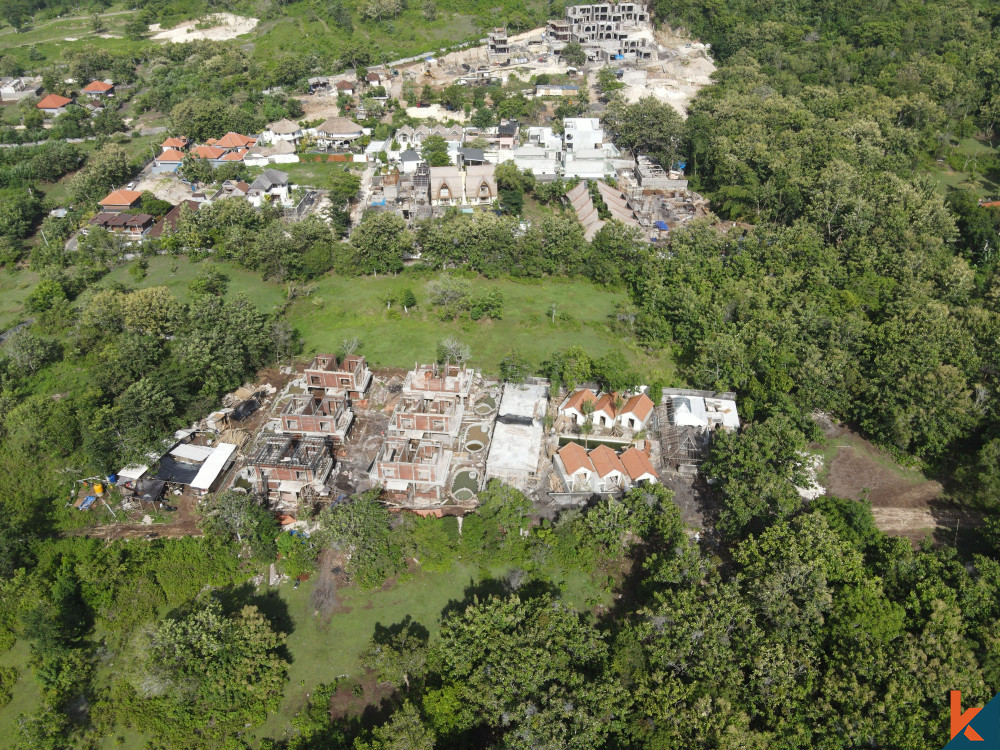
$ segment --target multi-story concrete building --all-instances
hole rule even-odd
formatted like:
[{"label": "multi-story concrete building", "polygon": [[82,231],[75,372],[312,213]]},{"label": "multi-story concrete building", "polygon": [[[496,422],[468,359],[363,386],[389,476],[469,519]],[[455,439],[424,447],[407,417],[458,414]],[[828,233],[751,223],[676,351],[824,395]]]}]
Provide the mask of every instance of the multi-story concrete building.
[{"label": "multi-story concrete building", "polygon": [[653,47],[649,13],[646,6],[638,3],[604,3],[589,5],[567,6],[565,20],[550,21],[547,28],[550,44],[554,52],[559,53],[569,42],[577,42],[583,47],[589,59],[604,62],[627,60],[648,59],[652,56]]},{"label": "multi-story concrete building", "polygon": [[510,52],[510,45],[506,28],[499,27],[491,30],[488,35],[487,40],[487,50],[490,58],[505,58],[509,56]]},{"label": "multi-story concrete building", "polygon": [[389,427],[391,432],[410,439],[432,439],[447,447],[453,447],[455,438],[458,436],[465,409],[464,405],[456,394],[441,394],[429,399],[423,396],[404,396],[399,402],[390,419]]},{"label": "multi-story concrete building", "polygon": [[247,475],[256,490],[278,506],[296,503],[305,493],[306,488],[311,486],[315,492],[320,493],[334,466],[334,461],[329,444],[324,438],[289,436],[267,436],[255,447],[248,460]]},{"label": "multi-story concrete building", "polygon": [[303,375],[309,389],[325,389],[333,394],[343,393],[350,399],[363,397],[372,380],[372,372],[368,369],[364,355],[349,355],[340,360],[333,354],[318,354]]},{"label": "multi-story concrete building", "polygon": [[432,365],[415,365],[414,369],[407,373],[402,390],[403,397],[422,397],[432,399],[440,395],[450,394],[458,397],[462,404],[467,404],[475,375],[475,371],[462,366],[430,364]]},{"label": "multi-story concrete building", "polygon": [[355,418],[353,412],[347,405],[347,398],[343,395],[321,395],[307,394],[293,396],[284,408],[280,416],[281,432],[295,435],[315,437],[329,437],[336,443],[343,443]]},{"label": "multi-story concrete building", "polygon": [[440,441],[411,439],[400,435],[388,437],[380,448],[373,465],[371,480],[381,485],[391,493],[396,493],[398,500],[410,506],[425,504],[430,505],[440,499],[447,480],[450,462],[453,454]]}]

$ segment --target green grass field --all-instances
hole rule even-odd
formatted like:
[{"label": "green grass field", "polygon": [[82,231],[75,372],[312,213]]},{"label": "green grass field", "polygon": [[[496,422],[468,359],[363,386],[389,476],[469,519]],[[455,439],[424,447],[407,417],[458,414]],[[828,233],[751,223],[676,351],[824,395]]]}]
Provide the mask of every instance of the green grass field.
[{"label": "green grass field", "polygon": [[[320,684],[347,674],[349,681],[363,677],[360,656],[378,624],[388,626],[399,622],[408,616],[428,629],[432,636],[439,630],[442,611],[450,603],[468,601],[470,589],[482,580],[482,571],[458,564],[445,573],[417,572],[412,578],[385,591],[366,592],[352,587],[338,591],[338,610],[325,621],[316,614],[311,599],[313,587],[311,580],[295,591],[289,583],[271,593],[273,609],[286,613],[294,625],[287,642],[293,660],[281,709],[256,731],[258,737],[279,737],[294,714],[306,705],[309,694]],[[593,596],[608,605],[609,597],[583,572],[573,571],[555,578],[565,600],[582,611],[589,609],[587,602]],[[493,571],[491,575],[502,576],[505,571]]]},{"label": "green grass field", "polygon": [[[361,350],[374,366],[410,368],[417,361],[427,361],[436,355],[438,341],[452,334],[472,348],[472,365],[494,374],[501,359],[514,347],[535,366],[556,351],[578,344],[594,356],[622,349],[644,375],[671,377],[673,367],[666,353],[651,356],[630,345],[608,327],[608,318],[616,304],[629,301],[625,292],[602,289],[585,280],[549,279],[535,283],[481,279],[473,282],[473,295],[480,295],[491,289],[500,289],[505,301],[502,321],[438,321],[426,304],[425,284],[432,276],[422,272],[406,272],[396,277],[346,278],[328,275],[314,283],[312,295],[293,304],[288,315],[304,340],[305,352],[335,351],[344,339],[356,336],[362,341]],[[410,287],[419,301],[418,305],[406,315],[398,307],[387,311],[383,298],[389,292]],[[551,322],[547,312],[553,303],[571,319]]]},{"label": "green grass field", "polygon": [[[323,162],[307,161],[278,165],[274,167],[289,174],[290,181],[294,185],[322,188],[329,188],[329,175],[335,172],[342,171],[346,168],[344,163],[321,161]],[[360,169],[364,165],[358,164],[356,168]],[[310,159],[309,154],[304,157]]]},{"label": "green grass field", "polygon": [[39,278],[37,273],[30,271],[22,271],[12,274],[2,270],[0,274],[0,332],[25,317],[23,305],[25,299],[37,283]]},{"label": "green grass field", "polygon": [[[207,266],[203,263],[193,263],[184,258],[175,258],[171,256],[158,256],[150,259],[147,274],[142,280],[136,281],[130,272],[128,264],[118,267],[103,278],[102,283],[118,282],[130,289],[138,289],[164,285],[182,302],[190,302],[188,284]],[[262,311],[269,312],[281,304],[284,295],[281,285],[262,281],[259,275],[227,262],[206,261],[230,277],[227,298],[241,292],[247,293]]]}]

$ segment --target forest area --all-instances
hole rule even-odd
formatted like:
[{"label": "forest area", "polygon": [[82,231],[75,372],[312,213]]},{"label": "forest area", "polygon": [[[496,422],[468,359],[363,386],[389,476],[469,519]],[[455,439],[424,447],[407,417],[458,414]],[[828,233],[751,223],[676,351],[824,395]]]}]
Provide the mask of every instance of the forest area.
[{"label": "forest area", "polygon": [[[521,233],[516,215],[457,215],[410,230],[390,215],[367,216],[347,242],[339,242],[357,178],[346,171],[331,178],[334,230],[319,220],[287,226],[274,214],[229,201],[181,218],[176,234],[150,251],[200,266],[183,293],[110,281],[119,250],[97,232],[71,257],[56,248],[74,219],[47,216],[46,195],[57,183],[82,202],[128,179],[141,161],[121,122],[110,115],[87,128],[64,114],[53,129],[0,127],[0,167],[0,273],[34,274],[34,284],[1,293],[22,295],[33,325],[9,332],[0,353],[0,706],[18,707],[0,741],[16,748],[177,747],[391,750],[435,748],[940,748],[949,740],[948,691],[961,689],[964,706],[984,706],[1000,689],[1000,264],[1000,209],[983,207],[971,187],[942,188],[931,179],[965,139],[993,152],[977,168],[1000,179],[1000,8],[990,1],[662,0],[656,17],[711,44],[719,70],[682,121],[670,108],[610,102],[604,125],[630,147],[685,159],[692,187],[710,198],[715,217],[671,234],[669,253],[654,253],[635,233],[612,221],[588,243],[572,215],[553,213]],[[701,473],[719,512],[698,538],[684,527],[668,490],[654,486],[541,521],[521,492],[493,483],[464,520],[393,516],[374,492],[319,511],[308,543],[280,533],[270,512],[228,491],[204,503],[199,537],[108,543],[71,534],[74,521],[62,506],[70,476],[111,471],[141,456],[164,434],[192,422],[261,369],[303,353],[288,311],[304,285],[318,278],[396,274],[417,245],[428,272],[447,274],[450,305],[408,291],[407,301],[469,330],[502,315],[503,300],[476,296],[477,280],[570,278],[627,294],[606,324],[622,344],[672,361],[676,385],[737,392],[744,429],[718,435]],[[291,97],[256,93],[272,85],[294,86],[326,65],[364,63],[376,50],[366,44],[266,57],[233,44],[199,42],[121,51],[69,49],[59,63],[77,77],[107,71],[145,83],[131,101],[135,113],[163,112],[172,129],[219,135],[297,113]],[[318,574],[332,551],[351,590],[403,592],[425,573],[476,569],[479,582],[431,618],[380,622],[356,657],[384,693],[365,709],[335,715],[330,702],[345,693],[367,701],[359,679],[321,664],[322,683],[290,713],[284,732],[262,731],[292,688],[294,624],[253,580],[272,563],[292,578]],[[803,452],[819,438],[817,411],[845,422],[895,458],[944,484],[943,501],[983,513],[976,546],[960,548],[929,540],[917,547],[878,531],[867,503],[833,497],[802,501]],[[570,348],[527,360],[513,338],[505,362],[562,383],[607,378],[600,359]],[[557,205],[559,191],[515,170],[498,173],[504,206]],[[281,303],[264,308],[218,268],[227,262],[285,288]],[[362,8],[340,1],[309,6],[342,24],[356,23]],[[151,22],[185,16],[178,3],[139,3]],[[25,0],[4,8],[29,13],[59,13],[69,5]],[[0,55],[4,75],[32,65],[29,51]],[[519,94],[496,87],[475,107],[493,109]],[[100,139],[94,148],[57,142],[81,134]],[[568,580],[586,580],[586,597],[570,598]],[[127,272],[143,280],[150,262],[139,257]],[[510,6],[530,24],[543,10]],[[472,2],[454,9],[490,16]]]}]

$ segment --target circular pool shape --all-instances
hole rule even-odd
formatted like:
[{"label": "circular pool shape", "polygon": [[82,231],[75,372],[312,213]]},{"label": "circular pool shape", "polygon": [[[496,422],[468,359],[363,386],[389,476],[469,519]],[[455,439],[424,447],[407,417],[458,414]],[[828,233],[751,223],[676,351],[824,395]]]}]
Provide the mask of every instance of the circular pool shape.
[{"label": "circular pool shape", "polygon": [[471,500],[475,498],[475,494],[469,489],[462,488],[454,492],[454,497],[458,500],[463,502]]},{"label": "circular pool shape", "polygon": [[475,453],[483,450],[488,442],[489,434],[488,427],[484,425],[476,425],[468,429],[465,436],[466,441],[465,448],[467,451]]},{"label": "circular pool shape", "polygon": [[484,446],[483,444],[477,440],[474,440],[466,443],[466,449],[471,452],[477,452],[483,450]]},{"label": "circular pool shape", "polygon": [[474,410],[476,414],[483,416],[487,415],[492,412],[493,408],[489,405],[485,403],[480,403],[476,405]]},{"label": "circular pool shape", "polygon": [[464,490],[474,494],[478,489],[477,479],[478,475],[477,471],[471,469],[467,469],[459,472],[456,474],[452,489],[455,494]]}]

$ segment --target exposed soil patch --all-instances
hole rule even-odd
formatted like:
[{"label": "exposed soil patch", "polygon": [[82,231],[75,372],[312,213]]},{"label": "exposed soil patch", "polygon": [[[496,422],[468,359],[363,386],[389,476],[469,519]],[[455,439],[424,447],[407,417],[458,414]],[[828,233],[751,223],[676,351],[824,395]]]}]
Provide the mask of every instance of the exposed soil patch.
[{"label": "exposed soil patch", "polygon": [[981,525],[982,514],[955,506],[941,499],[943,488],[940,482],[924,477],[919,471],[898,466],[889,455],[844,426],[825,421],[821,423],[828,442],[825,451],[836,450],[828,464],[828,472],[823,483],[828,494],[855,500],[867,499],[871,504],[874,518],[879,528],[887,534],[906,537],[915,543],[930,535],[936,543],[965,545],[977,543],[975,530]]},{"label": "exposed soil patch", "polygon": [[[374,726],[384,718],[393,704],[393,699],[397,692],[395,686],[390,683],[378,683],[375,673],[366,669],[364,677],[358,682],[342,683],[331,698],[329,714],[332,721],[361,716],[362,725],[368,727]],[[362,690],[360,696],[354,694],[359,683]]]}]

